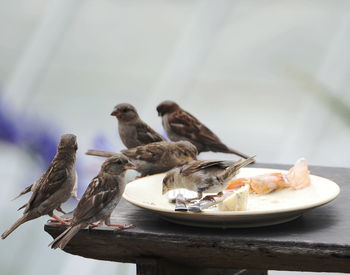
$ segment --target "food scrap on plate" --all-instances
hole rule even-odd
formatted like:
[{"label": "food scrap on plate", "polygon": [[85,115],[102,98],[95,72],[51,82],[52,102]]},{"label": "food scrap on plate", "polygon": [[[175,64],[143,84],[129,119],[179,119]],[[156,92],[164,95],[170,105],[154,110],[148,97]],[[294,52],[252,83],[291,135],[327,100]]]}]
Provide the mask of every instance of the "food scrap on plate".
[{"label": "food scrap on plate", "polygon": [[311,182],[310,175],[307,162],[304,158],[300,158],[295,164],[286,174],[282,173],[277,173],[265,174],[252,177],[244,178],[235,178],[231,180],[225,189],[228,190],[235,189],[248,184],[253,192],[257,194],[266,194],[278,190],[286,188],[299,189],[309,186]]}]

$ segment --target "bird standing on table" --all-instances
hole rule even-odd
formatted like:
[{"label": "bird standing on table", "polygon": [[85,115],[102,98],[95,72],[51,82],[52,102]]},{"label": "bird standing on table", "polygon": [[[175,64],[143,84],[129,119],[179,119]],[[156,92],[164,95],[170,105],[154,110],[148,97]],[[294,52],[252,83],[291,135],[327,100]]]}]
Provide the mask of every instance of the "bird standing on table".
[{"label": "bird standing on table", "polygon": [[246,159],[250,157],[249,156],[229,147],[222,143],[220,139],[209,129],[196,118],[189,113],[182,109],[179,105],[172,101],[164,101],[158,105],[157,110],[159,115],[162,116],[162,124],[169,138],[173,141],[185,140],[189,141],[195,145],[199,153],[208,151],[217,152],[230,153],[235,154]]},{"label": "bird standing on table", "polygon": [[239,169],[253,162],[254,162],[254,157],[250,157],[250,158],[234,162],[228,161],[206,160],[194,161],[181,167],[175,168],[167,173],[163,180],[162,194],[174,189],[184,188],[198,193],[198,198],[201,198],[203,192],[218,192],[223,190],[231,179],[239,172]]},{"label": "bird standing on table", "polygon": [[75,183],[75,164],[77,147],[76,136],[71,134],[64,134],[61,138],[56,155],[47,170],[35,185],[32,195],[28,203],[20,208],[25,208],[24,212],[22,217],[18,219],[12,227],[1,235],[1,238],[4,239],[18,227],[24,223],[44,215],[48,215],[63,224],[66,224],[65,220],[53,214],[54,209],[61,210],[60,205],[68,200],[73,190]]},{"label": "bird standing on table", "polygon": [[135,108],[130,104],[124,103],[116,105],[111,115],[116,117],[118,120],[118,129],[120,137],[123,143],[128,149],[143,145],[155,142],[164,141],[166,140],[154,130],[142,120],[140,118]]},{"label": "bird standing on table", "polygon": [[59,248],[63,249],[66,245],[80,229],[87,227],[88,225],[97,226],[102,223],[104,223],[108,226],[117,227],[123,229],[131,227],[132,225],[127,226],[116,224],[111,224],[110,217],[113,211],[119,202],[125,189],[126,184],[124,178],[126,169],[135,169],[135,166],[124,156],[116,153],[114,156],[108,159],[102,164],[101,169],[97,176],[92,180],[73,213],[73,218],[69,228],[57,237],[49,246],[55,249]]},{"label": "bird standing on table", "polygon": [[126,150],[120,151],[134,162],[137,168],[136,170],[141,173],[141,177],[145,176],[164,172],[168,171],[177,166],[183,165],[191,161],[195,160],[198,153],[196,147],[191,143],[187,141],[180,141],[176,142],[158,142],[149,144]]}]

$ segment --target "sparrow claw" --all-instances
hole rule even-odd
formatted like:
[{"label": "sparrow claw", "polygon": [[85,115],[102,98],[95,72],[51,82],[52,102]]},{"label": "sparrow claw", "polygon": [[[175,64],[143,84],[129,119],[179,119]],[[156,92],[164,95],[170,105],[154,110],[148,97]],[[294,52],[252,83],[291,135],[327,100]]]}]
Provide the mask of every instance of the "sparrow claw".
[{"label": "sparrow claw", "polygon": [[127,225],[115,224],[110,224],[107,226],[114,227],[121,229],[126,229],[132,228],[136,227],[132,224]]},{"label": "sparrow claw", "polygon": [[88,227],[89,231],[90,230],[94,228],[97,227],[101,224],[103,223],[101,222],[97,222],[90,224]]},{"label": "sparrow claw", "polygon": [[207,195],[200,200],[205,201],[213,201],[211,202],[215,201],[216,196],[217,197],[221,197],[223,196],[223,192],[221,191],[214,195]]},{"label": "sparrow claw", "polygon": [[70,223],[72,219],[73,218],[61,218],[55,215],[51,215],[52,219],[47,220],[51,223],[58,223],[58,224],[67,226],[71,224]]}]

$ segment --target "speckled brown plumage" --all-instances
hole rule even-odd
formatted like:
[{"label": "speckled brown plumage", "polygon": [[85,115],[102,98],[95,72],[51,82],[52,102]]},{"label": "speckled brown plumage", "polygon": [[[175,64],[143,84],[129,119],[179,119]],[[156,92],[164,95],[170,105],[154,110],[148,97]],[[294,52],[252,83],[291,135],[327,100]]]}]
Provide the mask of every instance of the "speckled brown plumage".
[{"label": "speckled brown plumage", "polygon": [[75,135],[67,134],[62,136],[58,148],[57,153],[47,170],[36,184],[29,202],[20,208],[25,208],[22,217],[17,220],[13,226],[1,235],[1,238],[4,239],[17,228],[17,227],[26,222],[44,215],[48,215],[53,216],[53,211],[61,206],[71,195],[75,182],[75,165],[77,145]]},{"label": "speckled brown plumage", "polygon": [[168,171],[173,168],[177,166],[182,165],[191,161],[196,160],[197,150],[195,146],[189,142],[185,141],[180,141],[178,142],[158,142],[126,150],[123,150],[122,153],[132,160],[135,164],[137,168],[136,170],[143,176],[164,172]]},{"label": "speckled brown plumage", "polygon": [[208,151],[228,153],[232,153],[244,158],[248,158],[249,156],[227,146],[208,128],[196,118],[192,115],[181,108],[179,105],[172,101],[164,101],[158,105],[157,110],[159,115],[162,116],[162,124],[169,138],[174,141],[185,140],[192,142],[196,146],[199,153]]},{"label": "speckled brown plumage", "polygon": [[124,145],[128,148],[133,148],[139,146],[144,145],[155,142],[164,141],[166,140],[154,130],[140,118],[134,106],[126,103],[122,103],[115,106],[114,110],[112,111],[111,115],[116,117],[118,120],[118,132],[121,139]]},{"label": "speckled brown plumage", "polygon": [[229,161],[207,160],[194,161],[181,167],[175,168],[167,173],[163,180],[163,188],[162,192],[165,193],[170,190],[180,188],[185,188],[189,190],[198,192],[198,196],[201,197],[203,192],[217,192],[222,191],[230,179],[234,177],[239,171],[239,169],[255,161],[253,157],[247,159],[234,162]]},{"label": "speckled brown plumage", "polygon": [[102,165],[100,171],[97,176],[93,178],[73,213],[73,218],[69,228],[59,236],[50,244],[52,248],[59,248],[63,249],[73,236],[81,229],[96,222],[103,222],[107,225],[111,225],[110,220],[110,215],[121,199],[126,184],[124,178],[126,169],[134,169],[135,167],[124,155],[117,154],[112,157],[107,159]]}]

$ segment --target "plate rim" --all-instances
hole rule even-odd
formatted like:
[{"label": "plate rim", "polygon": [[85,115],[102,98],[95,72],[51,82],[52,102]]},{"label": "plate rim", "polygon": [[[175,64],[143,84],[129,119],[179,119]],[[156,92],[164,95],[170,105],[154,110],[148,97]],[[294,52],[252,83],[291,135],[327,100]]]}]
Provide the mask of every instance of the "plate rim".
[{"label": "plate rim", "polygon": [[[159,213],[163,213],[172,214],[179,216],[187,216],[191,215],[207,217],[217,216],[224,217],[233,217],[261,216],[268,215],[302,211],[304,212],[307,210],[315,208],[326,204],[332,201],[339,195],[341,190],[339,185],[330,179],[315,175],[311,174],[309,175],[313,178],[319,178],[328,182],[332,184],[336,189],[333,195],[327,198],[320,201],[307,204],[296,207],[277,209],[254,210],[234,211],[205,211],[197,213],[198,212],[184,212],[167,209],[160,208],[154,205],[148,204],[140,201],[136,201],[128,196],[126,191],[123,193],[123,198],[132,204],[141,208],[145,209]],[[273,172],[286,172],[289,170],[269,168],[258,167],[260,168],[250,167],[245,167],[244,170],[248,169],[261,170],[269,170]],[[143,179],[163,175],[167,173],[159,173],[161,174],[156,174],[137,179],[130,182],[126,185],[126,190],[128,185]]]}]

